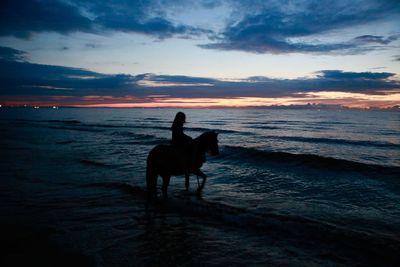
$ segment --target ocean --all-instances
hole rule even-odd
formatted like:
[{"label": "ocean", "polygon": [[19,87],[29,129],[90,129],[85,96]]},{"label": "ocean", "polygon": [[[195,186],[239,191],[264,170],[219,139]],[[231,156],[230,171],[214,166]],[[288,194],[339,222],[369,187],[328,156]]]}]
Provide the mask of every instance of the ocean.
[{"label": "ocean", "polygon": [[399,266],[400,258],[400,112],[340,110],[208,109],[186,109],[186,134],[195,137],[206,131],[214,130],[219,133],[220,155],[208,157],[201,170],[209,177],[201,195],[196,194],[197,178],[192,174],[189,193],[185,191],[183,176],[172,177],[168,191],[170,198],[159,202],[146,211],[145,181],[146,158],[150,150],[158,144],[169,143],[171,135],[170,125],[178,109],[39,108],[0,108],[1,163],[0,228],[5,255],[2,260],[8,264],[43,263],[69,266],[77,263],[93,266],[360,266]]}]

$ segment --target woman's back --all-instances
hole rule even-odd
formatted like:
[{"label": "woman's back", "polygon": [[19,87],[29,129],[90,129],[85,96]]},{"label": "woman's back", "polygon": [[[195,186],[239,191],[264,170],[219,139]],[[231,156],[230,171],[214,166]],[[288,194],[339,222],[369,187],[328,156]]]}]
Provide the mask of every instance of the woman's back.
[{"label": "woman's back", "polygon": [[186,121],[186,117],[184,113],[182,112],[178,112],[175,117],[174,121],[171,128],[172,132],[172,145],[185,145],[192,141],[192,138],[184,134],[184,130],[183,126]]}]

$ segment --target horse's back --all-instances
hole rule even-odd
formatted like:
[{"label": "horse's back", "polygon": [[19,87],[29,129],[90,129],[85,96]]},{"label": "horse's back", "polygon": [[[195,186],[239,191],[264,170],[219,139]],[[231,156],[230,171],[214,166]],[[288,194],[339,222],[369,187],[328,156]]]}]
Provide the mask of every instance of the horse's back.
[{"label": "horse's back", "polygon": [[157,169],[160,172],[167,172],[172,174],[180,172],[187,163],[187,158],[185,154],[185,149],[171,145],[165,144],[159,144],[152,149],[149,153],[147,160],[147,165]]},{"label": "horse's back", "polygon": [[167,155],[169,155],[169,156],[177,154],[179,152],[177,148],[169,144],[161,144],[157,145],[150,151],[148,156],[148,160],[155,157],[163,157]]}]

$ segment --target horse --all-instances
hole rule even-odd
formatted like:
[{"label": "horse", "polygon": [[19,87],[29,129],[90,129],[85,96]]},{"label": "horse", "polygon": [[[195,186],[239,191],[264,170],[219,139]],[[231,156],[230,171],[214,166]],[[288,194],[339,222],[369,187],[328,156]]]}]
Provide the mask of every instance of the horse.
[{"label": "horse", "polygon": [[189,178],[191,173],[192,173],[203,178],[201,185],[198,189],[199,193],[204,187],[207,177],[200,169],[206,160],[206,152],[210,152],[211,155],[219,155],[218,141],[217,137],[218,133],[211,131],[202,134],[191,141],[188,145],[183,147],[164,144],[157,145],[148,154],[146,165],[147,202],[151,202],[152,198],[157,196],[157,180],[159,175],[161,176],[163,181],[162,188],[162,194],[165,200],[168,198],[167,191],[171,176],[185,175],[185,185],[187,191],[189,187]]}]

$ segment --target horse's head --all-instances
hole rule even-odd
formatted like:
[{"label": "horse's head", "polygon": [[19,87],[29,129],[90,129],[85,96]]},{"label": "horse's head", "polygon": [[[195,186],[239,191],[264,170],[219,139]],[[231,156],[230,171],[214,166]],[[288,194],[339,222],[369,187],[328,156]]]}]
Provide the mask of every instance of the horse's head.
[{"label": "horse's head", "polygon": [[219,154],[218,139],[218,133],[211,131],[212,132],[207,132],[203,134],[206,136],[207,144],[207,149],[210,153],[212,155],[217,155]]}]

